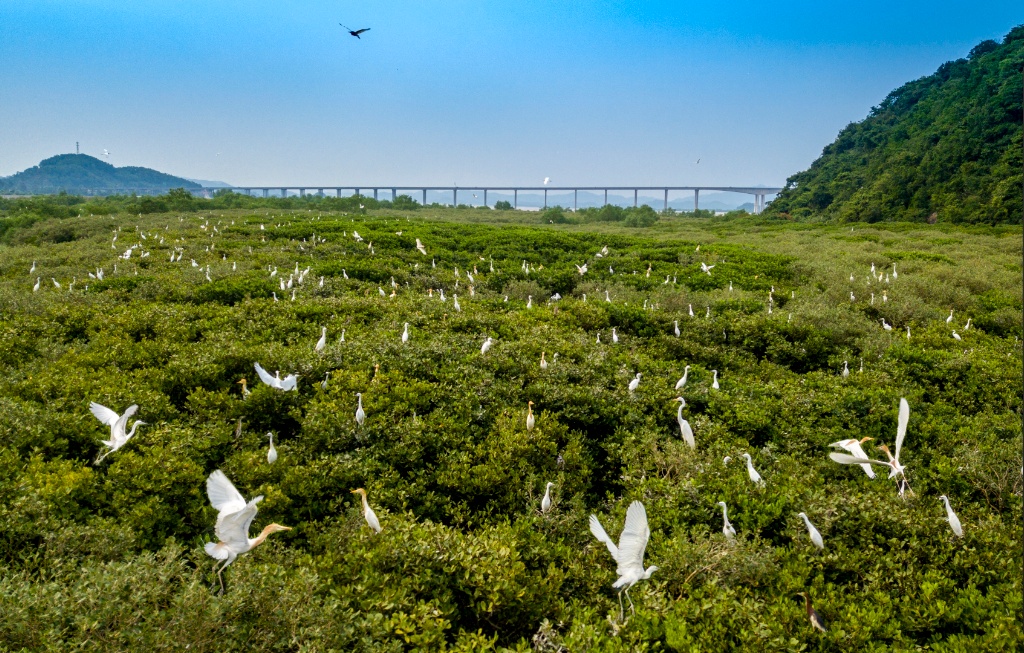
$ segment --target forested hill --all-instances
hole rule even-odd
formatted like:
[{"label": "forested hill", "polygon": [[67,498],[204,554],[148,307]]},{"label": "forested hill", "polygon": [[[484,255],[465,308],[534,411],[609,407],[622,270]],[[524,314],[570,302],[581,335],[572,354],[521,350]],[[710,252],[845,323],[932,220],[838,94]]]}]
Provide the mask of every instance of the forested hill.
[{"label": "forested hill", "polygon": [[62,154],[43,160],[39,165],[7,177],[0,178],[0,191],[8,193],[31,194],[41,194],[61,192],[82,193],[98,189],[116,189],[150,191],[164,191],[174,188],[199,189],[200,185],[187,180],[144,167],[115,167],[92,156],[81,154]]},{"label": "forested hill", "polygon": [[945,63],[934,74],[908,83],[894,91],[862,121],[848,125],[808,169],[789,178],[785,189],[768,209],[767,214],[798,219],[820,217],[845,221],[877,221],[1020,222],[1022,210],[1022,71],[1024,67],[1024,24],[1011,30],[1001,44],[988,39],[973,48],[967,58]]}]

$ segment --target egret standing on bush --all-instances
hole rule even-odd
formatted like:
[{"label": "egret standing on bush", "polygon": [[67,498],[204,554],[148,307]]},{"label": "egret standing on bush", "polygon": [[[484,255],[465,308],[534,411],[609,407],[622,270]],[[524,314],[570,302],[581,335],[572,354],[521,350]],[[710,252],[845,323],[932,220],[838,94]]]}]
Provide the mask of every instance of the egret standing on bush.
[{"label": "egret standing on bush", "polygon": [[369,527],[377,533],[380,533],[382,529],[378,519],[376,515],[369,505],[367,499],[367,495],[365,489],[361,488],[356,489],[351,491],[351,493],[360,495],[364,517]]},{"label": "egret standing on bush", "polygon": [[963,537],[963,532],[961,523],[957,516],[952,509],[949,503],[948,497],[946,495],[942,495],[938,498],[944,502],[949,524],[952,530],[957,537]]},{"label": "egret standing on bush", "polygon": [[810,538],[813,544],[820,550],[824,548],[823,540],[819,531],[814,526],[804,512],[801,512],[797,515],[802,518],[805,523]]},{"label": "egret standing on bush", "polygon": [[240,555],[253,549],[264,542],[271,533],[291,530],[290,528],[274,523],[267,525],[255,539],[248,538],[249,528],[258,511],[257,504],[264,498],[261,494],[248,503],[221,470],[216,470],[207,479],[207,493],[212,505],[218,512],[215,533],[218,543],[209,542],[205,546],[206,553],[215,559],[224,562],[216,568],[222,595],[224,591],[222,571]]},{"label": "egret standing on bush", "polygon": [[722,507],[723,515],[723,527],[722,531],[727,540],[732,541],[736,537],[736,532],[729,520],[727,514],[727,505],[721,501],[717,503]]},{"label": "egret standing on bush", "polygon": [[551,488],[554,486],[554,482],[547,482],[546,487],[545,493],[542,499],[541,506],[541,510],[543,514],[549,511],[552,505],[552,501],[550,493]]},{"label": "egret standing on bush", "polygon": [[275,463],[278,458],[278,455],[273,443],[273,433],[268,431],[267,435],[269,439],[269,447],[267,455],[267,461],[271,464]]},{"label": "egret standing on bush", "polygon": [[535,403],[531,401],[528,401],[528,412],[526,418],[526,428],[529,432],[534,428],[535,420],[534,415],[532,411],[532,407]]},{"label": "egret standing on bush", "polygon": [[691,449],[695,448],[695,441],[693,432],[687,420],[683,418],[682,411],[686,405],[684,397],[679,396],[672,401],[679,401],[680,403],[677,414],[677,420],[683,439]]},{"label": "egret standing on bush", "polygon": [[752,464],[751,456],[747,453],[740,454],[745,458],[749,477],[752,482],[758,485],[764,485],[763,479],[755,469]]},{"label": "egret standing on bush", "polygon": [[648,579],[659,567],[653,565],[644,570],[643,559],[650,534],[646,512],[642,503],[634,500],[628,508],[625,522],[617,547],[605,531],[596,516],[592,514],[589,521],[592,534],[601,542],[605,544],[617,564],[618,580],[613,584],[613,588],[619,589],[620,611],[620,621],[624,619],[623,592],[629,601],[632,612],[636,612],[627,590],[640,580]]}]

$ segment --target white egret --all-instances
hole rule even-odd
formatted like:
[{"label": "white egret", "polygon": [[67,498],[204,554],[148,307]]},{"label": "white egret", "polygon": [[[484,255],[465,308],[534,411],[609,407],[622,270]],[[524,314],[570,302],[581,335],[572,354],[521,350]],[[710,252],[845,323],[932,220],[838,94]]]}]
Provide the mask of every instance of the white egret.
[{"label": "white egret", "polygon": [[850,295],[850,300],[851,302],[855,302],[856,301],[854,293],[851,290]]},{"label": "white egret", "polygon": [[879,319],[881,319],[881,321],[883,329],[887,331],[891,331],[893,326],[889,324],[885,321],[884,317]]},{"label": "white egret", "polygon": [[36,262],[37,261],[33,260],[32,265],[30,269],[30,274],[35,273],[36,269]]},{"label": "white egret", "polygon": [[911,338],[911,329],[909,325],[906,328],[906,336],[907,340],[910,340]]},{"label": "white egret", "polygon": [[492,347],[493,341],[491,337],[488,337],[482,345],[480,350],[481,354],[485,354]]},{"label": "white egret", "polygon": [[61,289],[61,285],[55,278],[51,277],[51,279],[54,285],[57,289]]},{"label": "white egret", "polygon": [[678,324],[678,320],[674,320],[674,334],[677,338],[681,335],[680,330]]},{"label": "white egret", "polygon": [[235,383],[242,385],[241,392],[243,398],[247,398],[251,395],[251,391],[247,388],[247,381],[244,377]]},{"label": "white egret", "polygon": [[526,307],[528,309],[532,309],[532,295],[531,295],[529,296],[528,297],[528,301]]},{"label": "white egret", "polygon": [[273,464],[278,458],[277,450],[274,446],[273,441],[273,433],[268,431],[267,435],[269,439],[269,447],[267,455],[267,459],[268,463]]},{"label": "white egret", "polygon": [[688,311],[689,315],[691,318],[694,317],[694,313],[692,308],[692,304],[688,304]]},{"label": "white egret", "polygon": [[723,527],[722,531],[727,540],[733,541],[737,533],[729,520],[727,514],[727,505],[721,501],[716,504],[722,506],[723,516]]},{"label": "white egret", "polygon": [[971,318],[969,318],[963,329],[965,331],[969,330],[971,326]]},{"label": "white egret", "polygon": [[610,303],[611,302],[609,294],[609,293],[606,289],[605,294],[605,301]]},{"label": "white egret", "polygon": [[355,415],[355,419],[358,425],[362,426],[366,418],[366,414],[363,408],[361,398],[361,393],[355,393],[358,399],[358,403],[357,408]]},{"label": "white egret", "polygon": [[953,316],[953,311],[951,308],[949,316],[945,320],[947,324],[952,322]]},{"label": "white egret", "polygon": [[807,528],[809,536],[813,544],[819,549],[823,549],[824,546],[822,537],[820,533],[810,521],[806,514],[801,512],[797,515],[802,518]]},{"label": "white egret", "polygon": [[110,439],[100,441],[109,448],[97,458],[94,464],[98,464],[108,455],[119,449],[133,437],[138,426],[148,424],[140,420],[135,421],[130,431],[126,432],[128,419],[138,411],[138,405],[134,404],[128,407],[122,416],[110,409],[95,402],[90,402],[90,409],[94,416],[102,423],[110,427]]},{"label": "white egret", "polygon": [[642,374],[637,372],[634,379],[629,382],[628,389],[630,393],[635,392],[638,387]]},{"label": "white egret", "polygon": [[324,380],[320,383],[322,390],[327,390],[328,386],[329,374],[331,373],[327,372],[326,371]]},{"label": "white egret", "polygon": [[755,469],[752,464],[751,456],[747,453],[743,453],[742,455],[746,460],[747,469],[750,480],[757,485],[763,485],[764,481],[760,475]]},{"label": "white egret", "polygon": [[957,537],[963,537],[963,532],[961,523],[957,516],[952,509],[949,503],[948,497],[946,495],[942,495],[938,498],[944,502],[948,521],[951,528]]},{"label": "white egret", "polygon": [[276,371],[275,376],[271,376],[265,369],[261,367],[259,363],[255,363],[254,367],[261,381],[265,384],[278,390],[287,391],[297,390],[297,379],[299,377],[295,374],[290,374],[283,379],[280,378],[280,371]]},{"label": "white egret", "polygon": [[[872,437],[865,437],[859,440],[855,439],[847,439],[831,443],[829,446],[834,448],[838,447],[844,449],[854,456],[861,458],[868,458],[861,445],[868,440],[872,440]],[[860,465],[870,479],[876,478],[871,465],[866,463]]]},{"label": "white egret", "polygon": [[369,527],[377,533],[380,533],[382,529],[378,519],[375,513],[370,507],[367,500],[367,495],[365,489],[361,488],[356,489],[351,491],[351,493],[360,495],[364,517]]},{"label": "white egret", "polygon": [[409,323],[404,323],[404,329],[401,338],[402,343],[407,343],[409,339]]},{"label": "white egret", "polygon": [[551,488],[554,486],[554,482],[547,482],[546,487],[545,493],[542,499],[541,504],[541,510],[543,514],[549,511],[552,505],[552,501],[550,493]]},{"label": "white egret", "polygon": [[952,336],[955,340],[960,341],[962,340],[961,336],[954,330],[952,333]]},{"label": "white egret", "polygon": [[542,353],[540,361],[540,367],[542,370],[546,370],[548,368],[548,364],[545,358],[545,352],[542,351]]},{"label": "white egret", "polygon": [[40,286],[40,279],[38,276],[37,279],[33,287],[33,292],[37,292],[39,290]]},{"label": "white egret", "polygon": [[701,265],[701,270],[710,276],[711,274],[711,270],[716,266],[714,265],[708,266],[705,262],[701,262],[700,267]]},{"label": "white egret", "polygon": [[682,389],[687,384],[688,373],[690,369],[689,365],[684,366],[684,372],[683,376],[679,379],[675,385],[676,390]]},{"label": "white egret", "polygon": [[628,508],[624,527],[620,535],[617,547],[605,531],[596,516],[592,514],[589,521],[591,533],[607,547],[617,565],[618,580],[613,584],[613,588],[619,589],[620,611],[620,620],[624,619],[624,607],[621,599],[624,592],[631,605],[631,611],[636,612],[627,590],[640,580],[647,579],[659,568],[653,565],[644,570],[643,559],[650,534],[646,512],[642,503],[634,500]]},{"label": "white egret", "polygon": [[691,449],[695,448],[695,441],[693,432],[691,427],[687,420],[683,418],[682,411],[685,406],[686,406],[684,398],[680,396],[672,400],[680,402],[677,414],[677,420],[683,439]]},{"label": "white egret", "polygon": [[453,294],[453,306],[456,312],[461,312],[461,306],[459,302],[456,294]]},{"label": "white egret", "polygon": [[526,418],[526,428],[529,432],[534,428],[535,422],[535,418],[532,409],[534,402],[528,400],[528,412]]},{"label": "white egret", "polygon": [[421,254],[426,255],[427,255],[427,251],[426,251],[425,247],[419,238],[417,238],[416,241],[416,248]]},{"label": "white egret", "polygon": [[900,495],[908,487],[906,483],[905,468],[899,460],[902,444],[905,437],[909,418],[909,405],[905,398],[901,398],[898,416],[898,425],[894,456],[884,444],[878,448],[886,453],[890,460],[888,462],[832,452],[829,456],[832,460],[841,464],[866,464],[886,466],[890,469],[889,478],[901,477],[900,488]]},{"label": "white egret", "polygon": [[728,465],[731,460],[732,460],[730,455],[729,457],[728,455],[723,458],[723,465]]},{"label": "white egret", "polygon": [[247,503],[223,472],[217,469],[207,478],[207,493],[211,503],[218,512],[215,530],[218,543],[209,542],[204,547],[207,554],[219,561],[224,561],[216,569],[223,594],[224,588],[222,571],[240,555],[253,549],[264,542],[271,533],[291,530],[290,528],[274,523],[266,526],[256,538],[249,539],[248,531],[258,511],[257,505],[263,498],[262,494]]},{"label": "white egret", "polygon": [[896,269],[896,265],[894,262],[893,265],[892,277],[894,280],[898,278],[898,275]]},{"label": "white egret", "polygon": [[717,376],[718,373],[717,370],[712,370],[713,374],[713,379],[712,388],[716,390],[720,388]]},{"label": "white egret", "polygon": [[321,336],[317,342],[314,348],[316,352],[322,352],[326,346],[326,342],[327,326],[323,326]]},{"label": "white egret", "polygon": [[617,335],[616,329],[614,326],[612,329],[612,342],[616,344],[618,343],[619,339]]}]

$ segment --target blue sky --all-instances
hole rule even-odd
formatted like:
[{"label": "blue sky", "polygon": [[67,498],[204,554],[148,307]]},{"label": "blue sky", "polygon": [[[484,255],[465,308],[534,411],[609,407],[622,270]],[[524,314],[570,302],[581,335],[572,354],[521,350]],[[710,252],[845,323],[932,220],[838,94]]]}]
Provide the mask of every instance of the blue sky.
[{"label": "blue sky", "polygon": [[[106,148],[114,165],[141,165],[183,176],[242,184],[425,184],[494,185],[537,184],[546,176],[559,185],[774,185],[807,166],[847,123],[860,119],[894,87],[934,71],[942,62],[964,56],[981,39],[999,39],[1024,18],[1019,2],[797,2],[767,3],[462,1],[430,2],[316,2],[208,1],[0,0],[0,175],[8,175],[80,143],[83,152],[98,155]],[[372,29],[357,41],[337,23]]]}]

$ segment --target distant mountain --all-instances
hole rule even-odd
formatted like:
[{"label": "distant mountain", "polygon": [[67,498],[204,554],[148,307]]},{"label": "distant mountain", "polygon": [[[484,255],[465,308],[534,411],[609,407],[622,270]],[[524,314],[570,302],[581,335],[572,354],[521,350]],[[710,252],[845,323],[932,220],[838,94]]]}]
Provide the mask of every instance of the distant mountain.
[{"label": "distant mountain", "polygon": [[187,180],[200,185],[205,188],[233,188],[234,186],[225,182],[212,180],[205,180],[186,178]]},{"label": "distant mountain", "polygon": [[51,194],[63,191],[74,194],[119,191],[161,192],[174,188],[194,190],[201,188],[200,184],[147,168],[130,166],[118,168],[89,155],[79,154],[62,154],[43,160],[39,165],[7,177],[0,178],[0,192],[23,194]]},{"label": "distant mountain", "polygon": [[1024,66],[1024,25],[1013,28],[1000,43],[988,39],[972,49],[967,58],[945,63],[934,74],[905,84],[888,95],[862,122],[849,124],[808,169],[789,178],[787,185],[765,213],[800,218],[817,216],[845,221],[881,221],[1020,222],[1022,210],[1022,95],[1022,70]]}]

